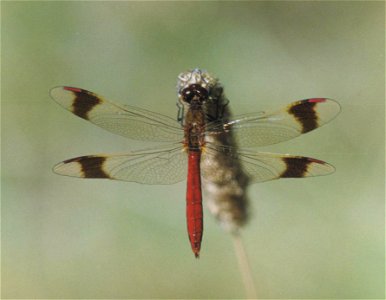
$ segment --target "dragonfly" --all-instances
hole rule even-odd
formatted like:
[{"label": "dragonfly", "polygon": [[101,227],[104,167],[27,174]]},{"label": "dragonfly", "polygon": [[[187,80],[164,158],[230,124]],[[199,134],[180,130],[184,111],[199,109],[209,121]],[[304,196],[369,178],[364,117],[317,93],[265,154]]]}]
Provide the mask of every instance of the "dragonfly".
[{"label": "dragonfly", "polygon": [[61,175],[84,178],[102,178],[154,185],[173,184],[187,179],[186,206],[187,229],[192,251],[199,258],[203,232],[202,183],[216,186],[218,190],[235,188],[231,184],[241,182],[238,189],[245,189],[245,185],[283,178],[299,178],[326,175],[335,172],[333,166],[321,160],[295,155],[258,152],[252,148],[283,142],[314,130],[334,119],[341,109],[339,103],[329,98],[311,98],[293,102],[271,112],[250,113],[233,117],[229,113],[228,100],[225,96],[223,87],[219,81],[205,70],[193,69],[180,74],[177,81],[178,111],[176,119],[161,114],[136,107],[112,102],[90,91],[76,87],[60,86],[52,89],[49,94],[57,103],[77,116],[111,132],[130,139],[154,142],[159,142],[159,146],[144,150],[112,155],[100,154],[84,156],[68,159],[54,166],[54,172]]}]

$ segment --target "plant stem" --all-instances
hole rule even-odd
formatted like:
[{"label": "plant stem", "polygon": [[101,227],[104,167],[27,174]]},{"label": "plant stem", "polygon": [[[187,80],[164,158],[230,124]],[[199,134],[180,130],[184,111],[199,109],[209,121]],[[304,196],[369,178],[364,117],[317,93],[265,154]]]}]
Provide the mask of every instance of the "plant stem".
[{"label": "plant stem", "polygon": [[252,274],[247,254],[246,253],[245,247],[241,237],[240,233],[237,232],[232,234],[235,251],[235,254],[237,258],[239,268],[244,286],[247,299],[257,299],[257,294]]}]

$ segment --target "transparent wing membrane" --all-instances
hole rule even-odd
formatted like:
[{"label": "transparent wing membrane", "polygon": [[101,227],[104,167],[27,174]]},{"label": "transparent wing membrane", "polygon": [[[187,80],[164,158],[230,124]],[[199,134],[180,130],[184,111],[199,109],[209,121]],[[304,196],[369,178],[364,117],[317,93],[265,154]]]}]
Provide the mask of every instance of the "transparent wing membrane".
[{"label": "transparent wing membrane", "polygon": [[168,149],[151,151],[135,152],[119,155],[96,155],[84,156],[67,160],[59,164],[54,167],[54,172],[59,174],[73,177],[90,178],[104,178],[148,184],[171,184],[176,183],[185,179],[187,175],[187,155],[181,146],[172,145],[174,147]]},{"label": "transparent wing membrane", "polygon": [[[270,113],[259,112],[236,117],[225,123],[220,121],[208,123],[201,134],[206,135],[206,144],[203,148],[202,157],[202,176],[208,180],[220,182],[230,174],[240,174],[234,170],[240,167],[249,177],[249,183],[260,182],[281,178],[292,178],[324,175],[334,172],[334,167],[322,161],[306,157],[239,150],[228,145],[233,135],[238,146],[247,148],[274,144],[288,140],[313,130],[332,120],[340,111],[340,105],[333,100],[324,98],[313,98],[294,102],[278,111]],[[173,184],[187,177],[187,156],[184,144],[184,130],[177,121],[166,116],[131,106],[114,104],[89,91],[71,87],[57,87],[51,90],[51,97],[62,106],[76,115],[91,122],[100,127],[112,132],[131,139],[150,141],[167,141],[175,143],[164,148],[118,155],[92,155],[69,159],[55,166],[54,171],[62,175],[87,178],[104,178],[150,184]],[[233,168],[233,172],[226,172],[227,168]]]},{"label": "transparent wing membrane", "polygon": [[282,178],[299,178],[319,176],[327,175],[332,173],[335,171],[334,167],[325,162],[311,158],[299,156],[269,153],[240,153],[239,156],[244,172],[250,177],[250,183],[257,183]]},{"label": "transparent wing membrane", "polygon": [[[201,158],[207,165],[202,171],[202,176],[210,181],[214,180],[220,182],[225,180],[221,177],[228,176],[229,173],[222,170],[229,168],[241,166],[242,169],[249,178],[249,183],[255,183],[284,178],[299,178],[328,175],[335,171],[334,167],[323,161],[306,157],[283,154],[267,153],[261,152],[237,151],[231,147],[221,147],[213,144],[206,146]],[[219,154],[224,155],[228,158],[223,163],[227,166],[210,166],[211,162],[215,162],[219,160],[211,158]],[[210,169],[210,173],[205,172]]]},{"label": "transparent wing membrane", "polygon": [[99,96],[91,92],[82,89],[67,87],[57,87],[50,91],[51,97],[62,106],[76,115],[91,122],[100,127],[111,132],[131,139],[149,141],[175,142],[182,141],[183,137],[183,130],[177,121],[166,116],[135,107],[124,105],[120,105],[110,102]]},{"label": "transparent wing membrane", "polygon": [[324,98],[314,98],[294,102],[280,110],[272,113],[260,113],[244,115],[234,118],[226,123],[216,123],[208,124],[208,129],[205,134],[211,135],[226,134],[229,130],[233,133],[238,146],[246,148],[253,147],[270,145],[286,141],[313,130],[322,126],[333,119],[340,112],[340,105],[333,100]]}]

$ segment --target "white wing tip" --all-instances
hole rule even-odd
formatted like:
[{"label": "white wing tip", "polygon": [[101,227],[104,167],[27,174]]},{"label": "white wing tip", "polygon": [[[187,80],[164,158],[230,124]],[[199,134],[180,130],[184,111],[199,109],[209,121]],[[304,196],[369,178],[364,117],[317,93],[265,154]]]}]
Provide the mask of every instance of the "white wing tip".
[{"label": "white wing tip", "polygon": [[83,172],[81,163],[77,161],[65,161],[55,165],[53,168],[53,172],[59,175],[74,177],[79,177],[84,178],[85,176],[84,172]]},{"label": "white wing tip", "polygon": [[63,86],[59,86],[51,89],[49,93],[50,93],[51,98],[56,102],[67,109],[71,108],[74,102],[75,97],[74,93],[75,91],[79,91],[80,89]]},{"label": "white wing tip", "polygon": [[319,160],[311,158],[309,160],[310,162],[308,166],[307,167],[307,176],[322,176],[331,174],[335,172],[335,167],[331,165],[326,162]]}]

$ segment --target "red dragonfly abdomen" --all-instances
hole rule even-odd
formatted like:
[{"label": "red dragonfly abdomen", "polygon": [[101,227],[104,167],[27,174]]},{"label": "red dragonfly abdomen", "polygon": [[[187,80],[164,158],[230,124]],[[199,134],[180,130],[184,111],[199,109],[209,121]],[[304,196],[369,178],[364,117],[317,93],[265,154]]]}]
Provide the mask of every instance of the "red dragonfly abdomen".
[{"label": "red dragonfly abdomen", "polygon": [[200,168],[201,150],[189,150],[188,165],[187,188],[186,202],[187,202],[186,210],[187,216],[187,225],[190,243],[191,243],[191,247],[196,257],[198,259],[200,250],[203,231],[203,211],[202,204],[201,181]]}]

